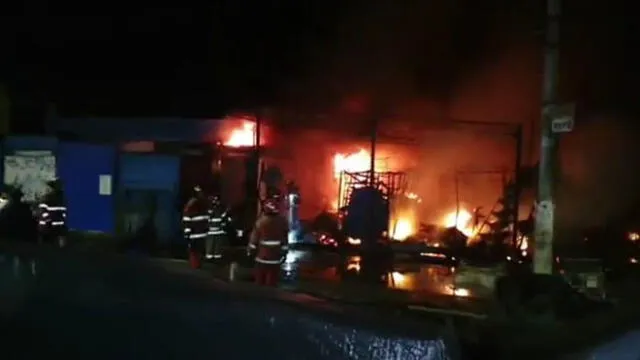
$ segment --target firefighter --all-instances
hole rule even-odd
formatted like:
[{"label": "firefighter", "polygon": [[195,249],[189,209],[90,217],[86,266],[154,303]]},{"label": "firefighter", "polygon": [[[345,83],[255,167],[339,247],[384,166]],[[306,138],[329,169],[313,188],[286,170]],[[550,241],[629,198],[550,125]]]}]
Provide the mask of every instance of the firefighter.
[{"label": "firefighter", "polygon": [[38,214],[39,236],[40,242],[44,242],[55,241],[60,248],[66,246],[67,225],[66,220],[67,212],[66,203],[62,183],[58,178],[47,182],[49,190],[38,206]]},{"label": "firefighter", "polygon": [[227,226],[230,219],[228,212],[222,205],[218,196],[212,196],[209,201],[209,228],[208,235],[206,239],[205,247],[206,259],[221,259],[223,247],[227,236],[225,229]]},{"label": "firefighter", "polygon": [[201,245],[201,241],[207,237],[209,225],[209,217],[208,213],[209,207],[208,202],[202,190],[198,185],[193,188],[193,194],[184,207],[183,212],[183,224],[185,240],[187,240],[189,261],[192,268],[199,268],[201,265],[199,248]]},{"label": "firefighter", "polygon": [[260,285],[275,286],[278,281],[281,263],[288,249],[288,223],[286,218],[280,214],[278,203],[276,199],[270,198],[265,201],[263,205],[263,212],[256,222],[249,242],[248,253],[255,251],[255,275],[256,283]]}]

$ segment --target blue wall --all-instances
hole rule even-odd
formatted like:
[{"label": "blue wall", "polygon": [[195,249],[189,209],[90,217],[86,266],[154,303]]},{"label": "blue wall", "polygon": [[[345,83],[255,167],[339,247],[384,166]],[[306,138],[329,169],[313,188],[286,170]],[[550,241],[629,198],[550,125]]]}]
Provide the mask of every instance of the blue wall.
[{"label": "blue wall", "polygon": [[158,238],[161,242],[168,243],[179,237],[180,229],[180,218],[179,209],[177,205],[180,175],[180,160],[178,156],[147,154],[122,153],[119,159],[118,196],[124,218],[124,231],[128,233],[134,233],[140,229],[145,221],[150,221],[154,223]]},{"label": "blue wall", "polygon": [[[81,143],[61,142],[59,146],[57,157],[57,172],[63,181],[68,209],[67,221],[70,228],[75,230],[113,233],[115,228],[114,216],[115,212],[113,191],[115,186],[115,180],[116,150],[114,146]],[[101,175],[106,179],[111,176],[111,194],[100,194],[100,179]]]}]

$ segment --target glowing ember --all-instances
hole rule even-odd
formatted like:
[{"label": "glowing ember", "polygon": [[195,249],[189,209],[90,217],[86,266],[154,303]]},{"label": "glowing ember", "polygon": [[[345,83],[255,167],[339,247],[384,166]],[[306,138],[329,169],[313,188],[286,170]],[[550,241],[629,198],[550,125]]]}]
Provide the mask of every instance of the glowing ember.
[{"label": "glowing ember", "polygon": [[334,171],[334,177],[338,180],[340,173],[344,171],[351,172],[368,171],[371,167],[371,158],[370,153],[363,149],[360,149],[357,153],[345,154],[338,153],[334,155],[333,163]]},{"label": "glowing ember", "polygon": [[444,226],[449,228],[454,227],[464,234],[466,236],[473,236],[473,227],[471,223],[472,219],[472,214],[464,209],[460,209],[459,211],[454,211],[449,213],[444,217],[443,224]]},{"label": "glowing ember", "polygon": [[255,136],[256,124],[252,122],[244,121],[241,127],[234,129],[230,132],[228,137],[224,144],[225,146],[234,147],[242,147],[255,146],[256,142]]},{"label": "glowing ember", "polygon": [[394,240],[398,240],[400,241],[405,240],[416,232],[414,228],[413,223],[409,218],[403,218],[401,217],[392,222],[392,231],[391,238]]}]

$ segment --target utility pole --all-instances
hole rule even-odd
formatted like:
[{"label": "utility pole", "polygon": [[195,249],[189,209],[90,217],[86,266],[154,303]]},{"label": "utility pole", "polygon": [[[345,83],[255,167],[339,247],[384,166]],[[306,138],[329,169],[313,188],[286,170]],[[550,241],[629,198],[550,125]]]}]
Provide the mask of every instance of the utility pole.
[{"label": "utility pole", "polygon": [[555,149],[557,145],[557,135],[552,132],[553,114],[557,106],[558,98],[559,30],[561,8],[561,0],[547,0],[547,19],[544,56],[544,69],[542,103],[541,140],[538,187],[535,222],[535,245],[533,269],[536,274],[551,274],[553,270],[553,253],[554,213],[555,207],[553,189],[556,177],[555,168],[557,155]]}]

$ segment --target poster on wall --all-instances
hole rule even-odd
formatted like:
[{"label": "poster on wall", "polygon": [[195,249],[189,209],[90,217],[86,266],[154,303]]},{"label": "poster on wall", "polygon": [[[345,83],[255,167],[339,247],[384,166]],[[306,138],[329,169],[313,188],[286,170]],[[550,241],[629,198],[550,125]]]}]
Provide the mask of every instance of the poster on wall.
[{"label": "poster on wall", "polygon": [[40,198],[47,192],[48,188],[46,182],[56,177],[56,169],[55,156],[48,154],[34,155],[21,155],[5,156],[4,161],[4,184],[20,188],[24,194],[23,201],[29,202],[33,202]]}]

